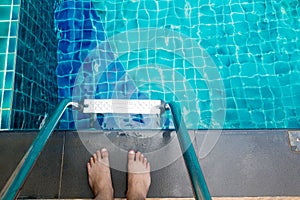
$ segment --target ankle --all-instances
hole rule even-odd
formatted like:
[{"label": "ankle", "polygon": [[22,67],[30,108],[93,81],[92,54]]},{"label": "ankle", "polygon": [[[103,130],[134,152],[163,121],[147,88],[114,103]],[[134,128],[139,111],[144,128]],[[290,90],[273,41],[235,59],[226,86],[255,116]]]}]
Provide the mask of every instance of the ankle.
[{"label": "ankle", "polygon": [[127,200],[145,200],[146,198],[147,197],[143,195],[135,192],[127,191],[126,198],[127,196]]},{"label": "ankle", "polygon": [[99,193],[95,194],[95,198],[93,199],[98,200],[113,200],[114,198],[113,199],[114,194],[114,190],[112,189],[105,189],[106,193]]}]

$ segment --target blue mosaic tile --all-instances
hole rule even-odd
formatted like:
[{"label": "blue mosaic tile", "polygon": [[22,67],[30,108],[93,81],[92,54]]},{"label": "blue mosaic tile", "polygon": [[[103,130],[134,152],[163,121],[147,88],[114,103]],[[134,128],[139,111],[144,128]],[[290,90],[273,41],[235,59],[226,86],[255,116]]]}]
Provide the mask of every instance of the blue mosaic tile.
[{"label": "blue mosaic tile", "polygon": [[16,40],[17,42],[16,38],[10,38],[9,41],[9,45],[8,52],[11,53],[15,52],[16,50]]},{"label": "blue mosaic tile", "polygon": [[13,4],[16,5],[20,5],[20,1],[22,0],[13,0]]},{"label": "blue mosaic tile", "polygon": [[18,118],[18,120],[11,122],[11,129],[38,129],[40,124],[44,118],[46,113],[50,114],[57,104],[57,84],[55,71],[56,63],[56,54],[57,44],[53,24],[53,17],[56,1],[27,1],[13,0],[14,4],[12,15],[12,20],[19,20],[17,21],[12,21],[11,28],[11,36],[17,36],[17,39],[10,37],[9,51],[12,52],[7,59],[7,70],[14,70],[12,74],[8,71],[6,75],[7,82],[5,84],[6,89],[13,85],[14,91],[13,96],[12,109],[11,118]]},{"label": "blue mosaic tile", "polygon": [[[6,54],[0,54],[0,71],[3,71],[5,68]],[[0,79],[0,80],[4,80],[2,79]]]},{"label": "blue mosaic tile", "polygon": [[1,15],[0,16],[0,20],[10,20],[11,6],[0,6],[0,11]]},{"label": "blue mosaic tile", "polygon": [[15,68],[15,54],[13,53],[9,53],[11,54],[7,54],[7,61],[6,70],[12,70],[12,72]]},{"label": "blue mosaic tile", "polygon": [[9,110],[2,110],[1,115],[1,129],[9,129],[9,122],[11,111]]},{"label": "blue mosaic tile", "polygon": [[4,78],[4,72],[2,71],[0,71],[0,81],[1,79],[0,84],[1,94],[2,96],[2,91],[4,88],[3,82]]},{"label": "blue mosaic tile", "polygon": [[5,108],[10,109],[12,104],[11,105],[12,101],[12,90],[4,90],[4,93],[2,105],[1,106],[3,110]]},{"label": "blue mosaic tile", "polygon": [[0,37],[7,37],[8,36],[9,26],[9,22],[1,22],[0,20]]},{"label": "blue mosaic tile", "polygon": [[0,5],[11,5],[13,0],[1,0],[0,3]]},{"label": "blue mosaic tile", "polygon": [[12,15],[11,20],[18,20],[19,16],[19,8],[21,7],[17,6],[13,6]]},{"label": "blue mosaic tile", "polygon": [[12,90],[13,88],[13,83],[14,73],[12,72],[6,72],[5,80],[5,84],[4,89],[8,90],[8,89]]},{"label": "blue mosaic tile", "polygon": [[6,53],[7,44],[7,40],[9,39],[6,38],[0,38],[0,53]]}]

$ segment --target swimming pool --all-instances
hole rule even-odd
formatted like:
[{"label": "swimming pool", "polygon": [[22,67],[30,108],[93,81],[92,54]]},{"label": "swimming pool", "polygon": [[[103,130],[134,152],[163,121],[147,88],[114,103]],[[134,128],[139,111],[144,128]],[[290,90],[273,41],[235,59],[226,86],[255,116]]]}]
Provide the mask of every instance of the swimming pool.
[{"label": "swimming pool", "polygon": [[[114,58],[110,65],[100,69],[105,71],[99,80],[93,95],[97,98],[110,98],[114,95],[129,98],[144,98],[170,100],[182,90],[179,82],[187,82],[191,90],[192,98],[195,104],[195,109],[199,109],[200,119],[199,128],[251,129],[256,128],[298,128],[300,124],[300,76],[299,68],[300,54],[299,30],[300,26],[299,17],[300,7],[298,1],[279,1],[275,2],[265,1],[182,1],[177,0],[169,1],[117,1],[109,0],[104,2],[96,1],[67,1],[61,2],[55,13],[57,33],[59,39],[58,50],[58,64],[57,69],[59,93],[60,98],[72,97],[72,89],[75,83],[80,83],[76,80],[79,71],[84,63],[88,63],[95,54],[91,52],[107,41],[112,43],[117,42],[115,38],[122,34],[124,46],[138,42],[140,46],[135,49],[130,49]],[[206,53],[197,58],[204,62],[205,67],[205,54],[211,59],[218,74],[204,77],[200,66],[194,66],[185,55],[181,55],[161,44],[150,45],[151,40],[145,45],[143,40],[137,38],[139,30],[161,31],[166,30],[173,34],[178,33],[176,37],[192,39]],[[207,83],[215,78],[223,83],[224,88],[219,88],[223,94],[215,98],[223,98],[225,103],[212,109],[212,98],[211,91],[216,89],[210,87]],[[212,115],[216,112],[227,112],[222,128],[217,125],[212,125]],[[117,50],[107,46],[98,59],[111,58]],[[72,114],[68,113],[64,116],[65,123],[62,127],[74,126],[70,123]],[[177,47],[184,51],[191,51],[183,42]],[[157,69],[163,70],[164,74],[159,81],[154,81],[159,75]],[[172,89],[162,88],[166,82],[173,82]],[[172,69],[176,69],[177,77],[171,77]],[[135,86],[138,81],[141,86]],[[174,35],[169,37],[174,40]]]}]

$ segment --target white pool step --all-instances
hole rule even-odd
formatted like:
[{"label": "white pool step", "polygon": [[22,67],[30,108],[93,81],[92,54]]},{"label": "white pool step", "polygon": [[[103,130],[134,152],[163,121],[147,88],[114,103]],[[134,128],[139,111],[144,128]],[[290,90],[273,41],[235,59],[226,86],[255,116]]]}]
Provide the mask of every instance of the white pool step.
[{"label": "white pool step", "polygon": [[134,100],[114,99],[85,99],[83,105],[84,103],[83,113],[101,113],[103,114],[107,113],[132,114],[153,114],[157,115],[162,113],[164,104],[163,101],[159,100],[137,100],[139,99]]}]

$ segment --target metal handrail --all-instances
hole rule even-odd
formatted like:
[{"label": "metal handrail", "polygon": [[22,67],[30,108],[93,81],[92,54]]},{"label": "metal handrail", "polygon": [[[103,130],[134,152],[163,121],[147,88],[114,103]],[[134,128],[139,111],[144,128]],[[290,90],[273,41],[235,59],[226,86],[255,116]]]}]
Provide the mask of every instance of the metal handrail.
[{"label": "metal handrail", "polygon": [[209,191],[203,174],[197,157],[192,143],[186,127],[182,117],[180,105],[176,102],[171,102],[167,104],[171,111],[174,122],[174,124],[179,142],[183,156],[189,175],[192,184],[192,188],[195,196],[197,200],[211,200],[211,196]]},{"label": "metal handrail", "polygon": [[72,101],[68,99],[62,100],[53,113],[46,121],[44,125],[22,159],[19,163],[15,170],[10,177],[0,194],[1,200],[7,200],[16,199],[29,174],[44,147],[50,136],[57,124],[62,115],[68,106],[73,105],[71,106],[79,107],[79,104]]}]

